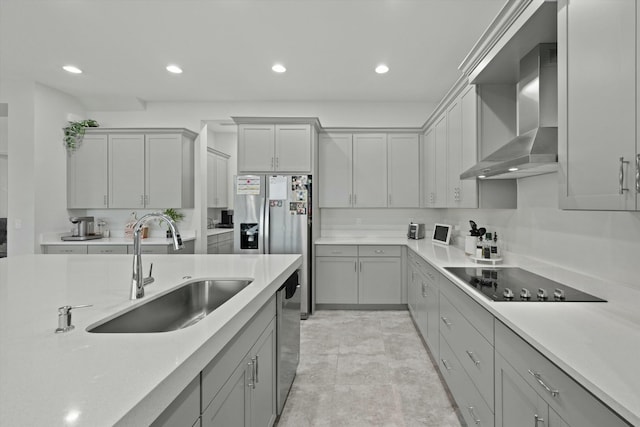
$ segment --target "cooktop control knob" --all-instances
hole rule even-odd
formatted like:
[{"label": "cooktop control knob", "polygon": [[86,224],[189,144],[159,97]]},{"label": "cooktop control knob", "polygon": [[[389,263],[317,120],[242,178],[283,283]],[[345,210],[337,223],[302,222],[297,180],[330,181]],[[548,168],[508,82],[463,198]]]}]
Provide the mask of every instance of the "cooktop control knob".
[{"label": "cooktop control knob", "polygon": [[504,292],[503,293],[503,297],[508,300],[509,300],[513,299],[514,295],[513,291],[509,288],[505,288]]},{"label": "cooktop control knob", "polygon": [[526,288],[522,288],[521,292],[520,293],[520,298],[525,300],[529,300],[531,297],[531,292]]},{"label": "cooktop control knob", "polygon": [[548,297],[546,289],[542,288],[539,288],[537,292],[537,298],[540,300],[546,300]]},{"label": "cooktop control knob", "polygon": [[560,289],[555,289],[554,294],[554,299],[557,300],[563,300],[565,299],[565,295],[564,290]]}]

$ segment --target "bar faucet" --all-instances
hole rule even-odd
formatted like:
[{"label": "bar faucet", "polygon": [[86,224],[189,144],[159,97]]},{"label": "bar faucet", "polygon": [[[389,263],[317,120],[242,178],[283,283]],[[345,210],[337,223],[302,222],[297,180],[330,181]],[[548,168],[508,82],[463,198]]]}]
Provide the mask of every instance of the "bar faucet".
[{"label": "bar faucet", "polygon": [[137,221],[133,228],[133,248],[134,252],[133,267],[130,295],[130,300],[135,300],[144,297],[144,286],[151,283],[155,280],[151,275],[151,269],[149,276],[145,278],[143,274],[141,255],[141,241],[142,228],[147,221],[152,218],[156,218],[165,221],[168,225],[172,233],[173,244],[175,251],[184,248],[176,223],[171,218],[161,213],[151,213],[143,216]]}]

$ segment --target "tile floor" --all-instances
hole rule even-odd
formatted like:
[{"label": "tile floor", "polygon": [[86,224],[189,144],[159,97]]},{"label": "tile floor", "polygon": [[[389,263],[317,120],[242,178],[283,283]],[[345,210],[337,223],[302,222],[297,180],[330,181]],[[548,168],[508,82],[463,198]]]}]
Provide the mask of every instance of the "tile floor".
[{"label": "tile floor", "polygon": [[407,311],[342,311],[327,310],[318,312],[301,323],[301,355],[297,375],[277,427],[345,426],[354,427],[384,426],[393,427],[427,426],[448,427],[461,426],[436,371],[416,331]]}]

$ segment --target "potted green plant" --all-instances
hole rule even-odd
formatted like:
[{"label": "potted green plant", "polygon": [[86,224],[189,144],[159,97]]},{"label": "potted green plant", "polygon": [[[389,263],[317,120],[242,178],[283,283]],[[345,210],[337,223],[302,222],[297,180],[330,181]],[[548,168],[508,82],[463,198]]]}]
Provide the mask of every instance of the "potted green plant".
[{"label": "potted green plant", "polygon": [[67,150],[71,152],[75,150],[81,142],[84,135],[86,127],[99,127],[98,121],[91,119],[80,121],[69,121],[67,126],[63,129],[64,135],[63,139],[63,143]]},{"label": "potted green plant", "polygon": [[[172,219],[176,224],[181,221],[185,217],[184,213],[180,212],[173,208],[166,208],[162,213]],[[169,227],[166,232],[166,236],[167,238],[171,238],[172,237],[171,230]]]}]

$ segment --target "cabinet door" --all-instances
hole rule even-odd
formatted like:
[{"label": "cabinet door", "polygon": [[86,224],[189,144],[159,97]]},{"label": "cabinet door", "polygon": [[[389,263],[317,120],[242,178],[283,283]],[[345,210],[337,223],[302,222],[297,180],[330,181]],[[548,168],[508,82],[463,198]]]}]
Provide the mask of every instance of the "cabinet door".
[{"label": "cabinet door", "polygon": [[220,242],[218,244],[218,252],[216,253],[223,254],[232,254],[234,253],[233,246],[233,240],[226,240],[228,241]]},{"label": "cabinet door", "polygon": [[226,208],[228,205],[228,160],[220,156],[215,156],[215,162],[216,184],[215,189],[216,195],[215,199],[216,203],[216,207],[221,208]]},{"label": "cabinet door", "polygon": [[353,206],[360,208],[383,207],[387,206],[387,134],[357,134],[353,136]]},{"label": "cabinet door", "polygon": [[144,135],[126,135],[114,134],[109,136],[109,208],[144,208],[145,177],[145,140]]},{"label": "cabinet door", "polygon": [[270,172],[275,170],[275,125],[240,125],[238,137],[238,172]]},{"label": "cabinet door", "polygon": [[[561,180],[560,199],[562,208],[571,209],[635,210],[636,206],[636,196],[634,179],[636,147],[636,81],[637,77],[636,26],[636,2],[632,0],[593,0],[565,1],[563,7],[559,6],[558,26],[559,156]],[[621,172],[624,178],[621,186],[619,180]],[[623,164],[619,158],[630,162]],[[620,194],[620,188],[628,188]],[[599,65],[594,68],[594,60]]]},{"label": "cabinet door", "polygon": [[200,416],[200,375],[198,374],[195,378],[176,398],[150,426],[152,427],[193,426]]},{"label": "cabinet door", "polygon": [[358,304],[358,288],[357,257],[316,257],[316,302],[319,304]]},{"label": "cabinet door", "polygon": [[213,400],[202,414],[202,427],[225,427],[230,426],[247,427],[251,426],[250,419],[250,398],[252,379],[251,380],[252,367],[249,357],[246,357],[235,370]]},{"label": "cabinet door", "polygon": [[421,172],[422,178],[422,194],[423,198],[422,203],[422,207],[435,207],[436,197],[436,150],[435,129],[431,127],[425,134],[423,139],[422,162],[423,167]]},{"label": "cabinet door", "polygon": [[401,258],[360,257],[359,262],[358,299],[359,304],[401,304]]},{"label": "cabinet door", "polygon": [[425,281],[422,295],[424,302],[426,321],[426,339],[433,355],[437,357],[439,353],[439,327],[440,323],[439,304],[439,292],[436,284],[430,278],[425,278]]},{"label": "cabinet door", "polygon": [[[545,426],[548,418],[548,405],[539,396],[519,375],[506,361],[500,354],[496,352],[495,357],[495,427],[502,427],[523,426],[527,425],[536,426]],[[539,420],[538,424],[535,420]]]},{"label": "cabinet door", "polygon": [[420,170],[419,139],[418,135],[394,135],[392,134],[388,136],[387,150],[388,160],[388,207],[401,208],[416,208],[420,206]]},{"label": "cabinet door", "polygon": [[275,125],[275,170],[282,172],[311,172],[311,129],[310,125]]},{"label": "cabinet door", "polygon": [[107,135],[85,135],[77,150],[70,153],[67,158],[67,207],[71,209],[76,208],[94,208],[98,209],[108,207],[108,142]]},{"label": "cabinet door", "polygon": [[216,156],[211,153],[207,153],[207,207],[211,208],[215,207],[216,200],[217,186],[216,160]]},{"label": "cabinet door", "polygon": [[445,114],[436,124],[435,129],[435,162],[434,166],[435,172],[435,199],[433,207],[446,207],[447,203],[447,127],[447,119]]},{"label": "cabinet door", "polygon": [[460,99],[456,99],[449,107],[447,111],[446,156],[447,162],[446,177],[446,206],[452,208],[459,207],[461,190],[461,181],[459,177],[461,171],[462,149],[462,115]]},{"label": "cabinet door", "polygon": [[252,351],[252,362],[254,365],[254,384],[251,395],[251,425],[255,427],[272,426],[277,415],[276,402],[276,339],[275,322],[273,319],[270,324],[257,341]]},{"label": "cabinet door", "polygon": [[352,150],[352,134],[322,134],[319,139],[319,207],[350,207],[352,203],[352,163],[353,159]]},{"label": "cabinet door", "polygon": [[461,157],[460,170],[458,174],[459,186],[460,190],[459,195],[458,207],[465,208],[478,208],[478,188],[476,179],[459,180],[459,174],[469,169],[477,163],[478,125],[477,115],[478,103],[477,91],[475,86],[471,86],[462,94],[460,103],[461,107]]},{"label": "cabinet door", "polygon": [[180,135],[146,135],[145,154],[145,207],[154,209],[173,208],[182,208],[182,140]]}]

